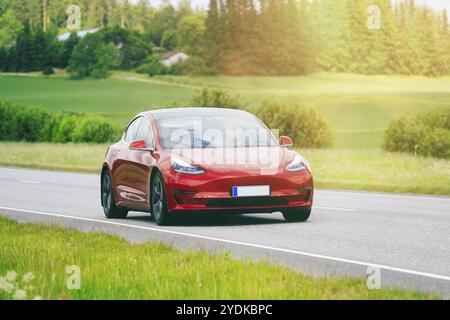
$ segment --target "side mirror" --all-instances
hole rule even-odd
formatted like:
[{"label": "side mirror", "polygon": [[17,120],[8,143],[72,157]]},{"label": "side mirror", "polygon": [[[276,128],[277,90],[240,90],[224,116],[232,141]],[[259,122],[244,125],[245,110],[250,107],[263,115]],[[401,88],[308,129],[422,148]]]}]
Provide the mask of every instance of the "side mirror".
[{"label": "side mirror", "polygon": [[282,147],[292,147],[294,145],[293,140],[289,137],[285,136],[281,136],[280,139],[280,143]]},{"label": "side mirror", "polygon": [[145,141],[143,140],[139,140],[132,142],[129,147],[130,150],[145,151],[153,151],[153,149],[148,147]]}]

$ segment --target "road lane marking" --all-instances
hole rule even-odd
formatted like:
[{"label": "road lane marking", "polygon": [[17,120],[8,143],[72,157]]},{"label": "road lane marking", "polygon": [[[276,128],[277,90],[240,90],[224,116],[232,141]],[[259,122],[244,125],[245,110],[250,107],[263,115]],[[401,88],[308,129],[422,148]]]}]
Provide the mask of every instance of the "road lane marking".
[{"label": "road lane marking", "polygon": [[391,271],[441,280],[450,281],[450,276],[439,275],[430,273],[383,265],[348,259],[329,256],[293,250],[255,244],[232,240],[199,235],[176,231],[135,225],[109,221],[65,215],[61,214],[44,212],[22,209],[4,207],[0,207],[0,210],[22,213],[28,213],[38,215],[56,217],[82,221],[100,223],[110,225],[119,226],[163,233],[189,237],[199,239],[225,243],[273,251],[298,255],[344,263],[345,263],[367,267],[373,267]]},{"label": "road lane marking", "polygon": [[20,180],[18,181],[22,183],[33,184],[43,184],[39,181],[27,180]]},{"label": "road lane marking", "polygon": [[313,209],[331,210],[340,211],[352,212],[356,212],[356,209],[352,209],[340,208],[327,207],[313,206]]}]

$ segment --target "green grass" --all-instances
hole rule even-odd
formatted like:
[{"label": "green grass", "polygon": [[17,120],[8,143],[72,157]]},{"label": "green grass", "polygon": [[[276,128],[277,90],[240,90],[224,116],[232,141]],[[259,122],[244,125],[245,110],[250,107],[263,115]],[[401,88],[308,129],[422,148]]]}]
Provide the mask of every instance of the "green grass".
[{"label": "green grass", "polygon": [[[2,232],[0,238],[0,275],[4,276],[9,271],[15,271],[20,277],[31,271],[36,277],[31,283],[34,289],[29,294],[29,299],[38,295],[46,299],[226,299],[430,299],[438,297],[402,290],[368,290],[363,279],[337,278],[313,278],[282,267],[273,266],[263,262],[257,263],[237,261],[226,254],[211,256],[203,252],[184,253],[158,243],[147,243],[140,245],[133,245],[119,238],[103,234],[81,233],[50,226],[22,225],[0,217],[0,228]],[[81,275],[81,290],[67,290],[65,267],[71,265],[80,266]],[[0,299],[9,299],[11,295],[0,291]]]},{"label": "green grass", "polygon": [[390,121],[398,116],[406,115],[439,107],[450,108],[450,77],[433,79],[421,77],[383,76],[371,76],[340,74],[316,74],[308,76],[284,77],[165,77],[149,78],[131,73],[117,72],[112,79],[102,80],[70,80],[60,73],[55,77],[44,78],[36,75],[29,77],[0,75],[0,101],[39,104],[52,111],[62,110],[84,112],[93,112],[103,114],[124,126],[135,113],[147,109],[188,104],[195,90],[206,86],[225,89],[238,95],[251,106],[256,107],[263,101],[268,99],[285,101],[290,104],[308,105],[323,115],[331,125],[336,139],[335,144],[337,148],[363,149],[380,147],[384,131]]},{"label": "green grass", "polygon": [[62,144],[40,143],[34,143],[14,142],[8,143],[0,142],[0,166],[14,166],[38,169],[42,169],[79,172],[96,173],[101,171],[102,165],[108,145],[86,144]]},{"label": "green grass", "polygon": [[[450,195],[450,161],[437,159],[416,157],[404,154],[386,153],[378,150],[364,149],[331,149],[329,150],[299,150],[303,155],[312,162],[317,188],[326,188],[391,192],[444,195]],[[0,143],[0,165],[7,166],[18,166],[43,169],[61,170],[85,172],[99,172],[108,145],[68,144],[62,144]]]},{"label": "green grass", "polygon": [[305,150],[301,152],[312,164],[317,187],[322,188],[357,190],[403,193],[421,194],[444,195],[450,196],[450,161],[439,159],[417,157],[404,154],[383,152],[379,150],[363,149],[358,150],[346,149],[335,149],[331,150]]}]

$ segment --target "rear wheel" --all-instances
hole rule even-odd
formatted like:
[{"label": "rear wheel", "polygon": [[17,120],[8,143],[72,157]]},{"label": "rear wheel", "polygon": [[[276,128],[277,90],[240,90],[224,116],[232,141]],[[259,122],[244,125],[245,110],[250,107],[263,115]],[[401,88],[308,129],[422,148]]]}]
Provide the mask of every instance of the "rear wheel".
[{"label": "rear wheel", "polygon": [[299,208],[290,208],[283,211],[283,215],[286,221],[289,222],[306,222],[310,217],[312,209],[310,208],[305,208],[301,207]]},{"label": "rear wheel", "polygon": [[151,187],[151,212],[153,217],[158,225],[167,225],[170,220],[170,216],[167,207],[166,195],[164,181],[161,173],[157,172],[154,176],[152,180]]},{"label": "rear wheel", "polygon": [[116,207],[113,191],[111,178],[109,172],[104,172],[102,179],[102,188],[101,192],[102,200],[102,205],[104,210],[105,216],[109,219],[122,219],[127,217],[128,211],[124,209]]}]

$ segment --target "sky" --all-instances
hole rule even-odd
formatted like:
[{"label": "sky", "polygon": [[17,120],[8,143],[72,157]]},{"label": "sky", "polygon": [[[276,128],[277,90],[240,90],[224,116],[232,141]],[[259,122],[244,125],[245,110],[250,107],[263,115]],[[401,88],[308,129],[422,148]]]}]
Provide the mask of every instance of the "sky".
[{"label": "sky", "polygon": [[[430,6],[433,7],[437,9],[441,9],[446,8],[450,13],[450,0],[417,0],[415,1],[419,4]],[[191,2],[194,6],[195,7],[204,7],[206,8],[208,6],[209,0],[191,0]],[[161,2],[161,0],[150,0],[150,3],[154,6],[159,6]],[[172,3],[175,4],[179,1],[177,0],[171,0]],[[392,0],[395,2],[404,1],[402,0]],[[133,1],[138,1],[136,0],[130,0]]]}]

